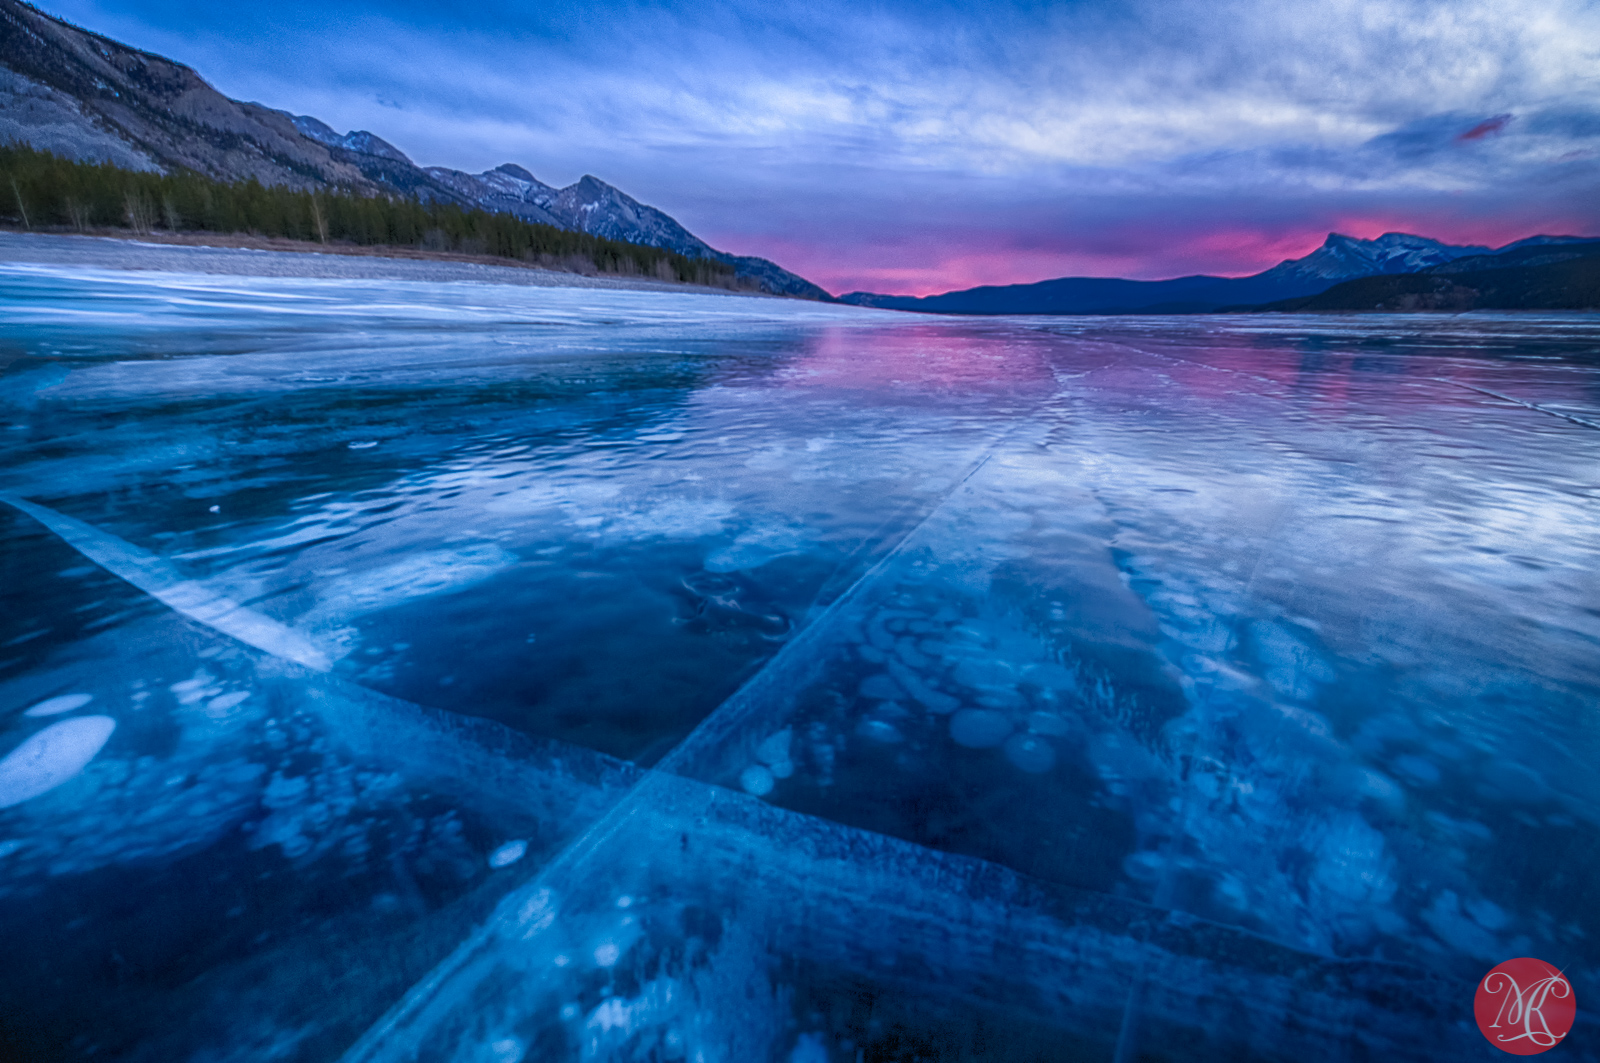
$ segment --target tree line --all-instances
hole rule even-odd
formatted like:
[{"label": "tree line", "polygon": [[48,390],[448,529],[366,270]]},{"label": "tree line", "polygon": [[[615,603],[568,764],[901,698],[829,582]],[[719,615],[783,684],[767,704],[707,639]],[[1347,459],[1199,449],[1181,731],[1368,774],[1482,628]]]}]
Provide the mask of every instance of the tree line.
[{"label": "tree line", "polygon": [[88,232],[98,230],[240,233],[330,244],[402,247],[499,257],[577,272],[640,276],[728,288],[742,286],[731,266],[654,247],[616,241],[454,204],[428,203],[401,196],[361,195],[348,190],[305,190],[263,185],[255,179],[225,183],[187,170],[164,174],[71,160],[18,143],[0,145],[0,217],[24,229]]}]

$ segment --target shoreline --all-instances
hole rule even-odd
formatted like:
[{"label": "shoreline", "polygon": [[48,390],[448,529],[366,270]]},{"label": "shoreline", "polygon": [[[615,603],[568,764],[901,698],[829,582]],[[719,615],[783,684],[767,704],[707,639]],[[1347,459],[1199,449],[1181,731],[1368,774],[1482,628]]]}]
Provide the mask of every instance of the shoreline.
[{"label": "shoreline", "polygon": [[139,234],[115,230],[85,234],[26,231],[0,228],[0,264],[54,265],[135,271],[160,271],[246,276],[415,281],[427,283],[469,282],[518,286],[629,290],[769,299],[788,299],[778,295],[608,274],[587,275],[549,269],[508,259],[386,246],[329,245],[239,234],[197,233],[165,233]]}]

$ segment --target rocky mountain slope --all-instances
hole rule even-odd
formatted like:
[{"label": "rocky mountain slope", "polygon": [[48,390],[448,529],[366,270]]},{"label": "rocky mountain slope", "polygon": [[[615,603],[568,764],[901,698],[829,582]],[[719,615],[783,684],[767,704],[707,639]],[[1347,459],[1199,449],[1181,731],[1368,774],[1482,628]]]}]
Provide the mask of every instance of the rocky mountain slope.
[{"label": "rocky mountain slope", "polygon": [[1462,257],[1427,269],[1395,275],[1376,275],[1345,281],[1315,295],[1271,303],[1251,310],[1285,312],[1372,311],[1385,312],[1495,310],[1557,310],[1600,309],[1600,241],[1532,238],[1495,253]]},{"label": "rocky mountain slope", "polygon": [[[921,298],[852,293],[841,297],[841,301],[861,305],[939,313],[1002,314],[1190,313],[1214,311],[1225,307],[1260,304],[1314,295],[1351,278],[1406,274],[1498,252],[1481,245],[1451,245],[1411,234],[1389,233],[1368,241],[1331,232],[1321,247],[1302,258],[1287,260],[1259,274],[1236,279],[1201,275],[1158,281],[1135,281],[1111,278],[1063,278],[1030,284],[982,287]],[[1540,236],[1505,246],[1498,254],[1522,247],[1582,239]]]},{"label": "rocky mountain slope", "polygon": [[709,258],[734,266],[739,276],[753,278],[767,292],[819,299],[831,298],[823,289],[765,259],[734,255],[712,248],[664,212],[641,203],[591,174],[564,188],[556,189],[539,181],[520,166],[506,164],[478,175],[437,167],[426,168],[427,175],[481,207],[606,238],[668,249],[693,258]]},{"label": "rocky mountain slope", "polygon": [[734,255],[711,248],[664,212],[640,203],[590,175],[566,188],[554,189],[512,163],[476,176],[449,169],[417,167],[404,153],[368,131],[337,132],[319,120],[227,98],[187,66],[59,21],[18,0],[0,0],[0,143],[19,141],[70,159],[112,163],[123,168],[164,171],[191,170],[219,180],[255,180],[299,189],[342,188],[365,194],[402,194],[423,200],[514,214],[530,221],[725,262],[768,292],[828,299],[824,290],[764,259]]}]

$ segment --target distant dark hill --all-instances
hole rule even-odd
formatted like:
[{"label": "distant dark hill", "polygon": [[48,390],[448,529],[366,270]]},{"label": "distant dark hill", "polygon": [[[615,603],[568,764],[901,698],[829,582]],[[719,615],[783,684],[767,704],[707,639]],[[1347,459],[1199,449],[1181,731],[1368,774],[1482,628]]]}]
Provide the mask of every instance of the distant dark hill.
[{"label": "distant dark hill", "polygon": [[[1394,232],[1367,241],[1332,232],[1319,249],[1299,259],[1287,260],[1261,273],[1239,279],[1200,275],[1157,281],[1072,277],[1020,285],[988,286],[919,298],[855,292],[841,297],[842,303],[935,313],[972,314],[1052,314],[1201,313],[1232,305],[1259,303],[1319,293],[1338,281],[1364,276],[1408,273],[1464,257],[1494,253],[1486,246],[1448,245],[1434,239]],[[1567,237],[1539,237],[1534,240],[1563,240]]]},{"label": "distant dark hill", "polygon": [[1326,312],[1349,311],[1385,312],[1493,310],[1569,310],[1600,309],[1600,242],[1551,241],[1521,245],[1501,254],[1466,257],[1418,273],[1360,278],[1345,282],[1316,295],[1279,301],[1247,309],[1259,312]]}]

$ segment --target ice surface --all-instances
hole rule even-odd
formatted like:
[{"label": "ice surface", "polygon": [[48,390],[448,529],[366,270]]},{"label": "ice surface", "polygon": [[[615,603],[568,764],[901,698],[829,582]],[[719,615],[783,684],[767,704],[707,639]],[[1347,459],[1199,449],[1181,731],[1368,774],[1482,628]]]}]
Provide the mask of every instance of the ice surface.
[{"label": "ice surface", "polygon": [[[938,1046],[947,1058],[1456,1059],[1478,1048],[1468,1014],[1474,981],[1492,961],[1526,953],[1561,962],[1592,997],[1600,795],[1593,713],[1600,704],[1593,469],[1600,468],[1594,322],[1576,316],[972,321],[727,297],[4,269],[0,433],[6,606],[0,638],[0,750],[102,718],[117,728],[95,753],[49,740],[58,785],[0,811],[0,931],[24,960],[0,984],[48,1032],[28,1058],[557,1059],[855,1060]],[[39,987],[83,984],[82,1007]]]}]

